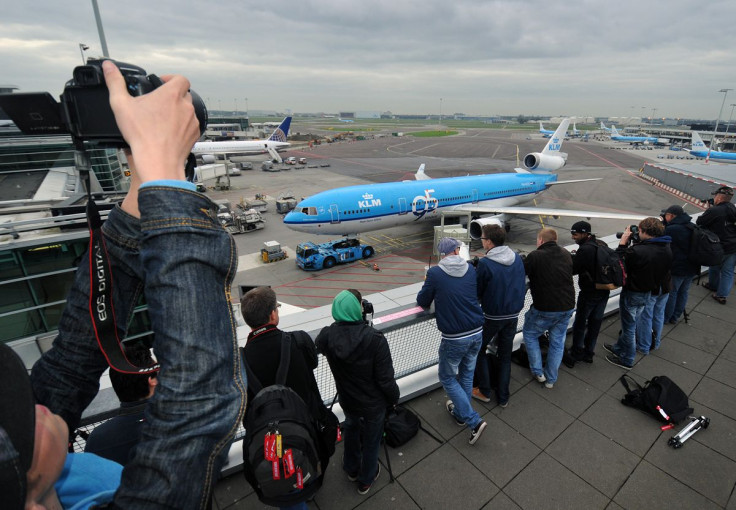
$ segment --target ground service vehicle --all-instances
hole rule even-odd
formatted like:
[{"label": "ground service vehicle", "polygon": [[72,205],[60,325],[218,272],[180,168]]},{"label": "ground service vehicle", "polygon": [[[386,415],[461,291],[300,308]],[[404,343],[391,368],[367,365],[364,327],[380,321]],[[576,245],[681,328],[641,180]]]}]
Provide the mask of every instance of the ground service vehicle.
[{"label": "ground service vehicle", "polygon": [[374,253],[374,249],[370,245],[361,244],[358,239],[345,238],[337,241],[331,241],[320,244],[316,244],[312,242],[299,243],[296,250],[296,262],[299,267],[304,270],[318,270],[332,267],[337,264],[342,264],[371,257]]},{"label": "ground service vehicle", "polygon": [[284,259],[288,257],[287,253],[281,249],[280,243],[276,241],[268,241],[264,243],[264,248],[261,249],[261,257],[264,263],[269,263],[278,261]]},{"label": "ground service vehicle", "polygon": [[238,234],[263,229],[265,225],[263,218],[256,209],[248,208],[241,204],[237,204],[236,209],[232,209],[228,200],[215,200],[218,207],[217,218],[223,227],[232,234]]},{"label": "ground service vehicle", "polygon": [[291,165],[296,165],[297,161],[297,158],[292,156],[293,157],[288,157],[285,161],[286,164]]}]

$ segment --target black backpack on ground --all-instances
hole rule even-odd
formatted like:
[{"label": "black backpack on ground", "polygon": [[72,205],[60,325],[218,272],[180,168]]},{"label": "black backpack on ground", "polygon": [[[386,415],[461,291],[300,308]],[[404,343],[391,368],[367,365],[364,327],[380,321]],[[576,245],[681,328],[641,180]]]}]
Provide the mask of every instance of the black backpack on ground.
[{"label": "black backpack on ground", "polygon": [[396,405],[388,410],[386,414],[384,426],[384,435],[385,443],[392,448],[396,448],[404,445],[416,435],[420,429],[441,444],[443,441],[439,439],[422,426],[421,421],[417,415],[407,408],[400,405]]},{"label": "black backpack on ground", "polygon": [[[624,375],[619,379],[627,392],[621,401],[625,405],[639,409],[666,423],[677,423],[694,412],[693,408],[689,407],[687,394],[666,376],[655,376],[642,387],[631,377]],[[632,390],[627,380],[631,381],[635,388]]]},{"label": "black backpack on ground", "polygon": [[246,431],[243,443],[244,475],[262,503],[273,506],[290,506],[307,500],[322,486],[324,472],[329,462],[330,454],[321,435],[319,424],[301,397],[285,384],[290,362],[291,344],[291,335],[283,333],[281,343],[281,356],[275,384],[264,388],[251,369],[243,355],[248,383],[255,396],[248,404],[244,422]]},{"label": "black backpack on ground", "polygon": [[613,290],[620,287],[623,287],[626,281],[626,274],[623,262],[615,251],[602,241],[597,241],[596,247],[595,274],[592,276],[597,290]]},{"label": "black backpack on ground", "polygon": [[714,233],[706,229],[692,223],[686,224],[691,233],[691,239],[688,254],[688,261],[699,266],[718,266],[722,263],[724,255],[723,247],[718,236]]}]

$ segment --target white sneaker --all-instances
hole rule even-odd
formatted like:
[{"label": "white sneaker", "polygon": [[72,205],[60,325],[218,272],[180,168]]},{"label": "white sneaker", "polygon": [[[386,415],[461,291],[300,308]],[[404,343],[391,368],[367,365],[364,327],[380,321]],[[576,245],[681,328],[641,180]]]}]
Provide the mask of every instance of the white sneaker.
[{"label": "white sneaker", "polygon": [[542,374],[538,375],[534,374],[535,379],[539,382],[541,383],[545,383],[546,381],[546,377]]}]

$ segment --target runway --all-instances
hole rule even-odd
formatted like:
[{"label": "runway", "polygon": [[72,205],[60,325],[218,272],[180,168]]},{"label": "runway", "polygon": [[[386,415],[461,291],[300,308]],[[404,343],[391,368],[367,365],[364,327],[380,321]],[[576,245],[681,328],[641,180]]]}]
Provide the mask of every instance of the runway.
[{"label": "runway", "polygon": [[[430,177],[445,177],[514,171],[518,157],[522,159],[528,152],[541,151],[546,141],[536,134],[528,141],[529,132],[495,129],[469,129],[455,136],[429,138],[388,136],[362,141],[333,143],[282,153],[284,159],[289,156],[306,157],[310,163],[330,166],[269,173],[258,170],[244,171],[241,176],[232,177],[230,191],[207,193],[212,198],[227,198],[233,204],[263,192],[269,199],[269,211],[263,214],[267,224],[263,230],[235,236],[241,261],[234,285],[235,297],[239,285],[271,285],[276,291],[280,300],[299,307],[310,308],[328,304],[340,290],[354,287],[366,295],[423,280],[426,265],[437,263],[431,259],[433,231],[429,225],[400,227],[367,233],[360,238],[375,247],[376,255],[367,261],[315,272],[305,272],[296,267],[293,256],[297,244],[304,241],[325,242],[331,239],[292,231],[282,224],[282,216],[276,212],[275,199],[289,194],[299,199],[330,188],[373,182],[389,182],[410,179],[423,162]],[[635,213],[657,216],[662,209],[682,201],[662,190],[654,187],[636,175],[646,159],[637,151],[608,150],[608,142],[564,141],[562,150],[568,153],[568,164],[558,172],[560,181],[595,178],[600,180],[552,187],[536,199],[536,206],[552,208]],[[513,217],[506,243],[523,254],[535,249],[536,233],[542,225],[557,228],[563,246],[571,242],[568,230],[576,218],[551,218]],[[287,260],[264,265],[258,256],[264,241],[279,241],[290,256]],[[593,229],[602,237],[623,230],[627,224],[614,220],[592,220]],[[483,255],[480,243],[472,243],[471,255]],[[375,262],[379,271],[372,269]]]}]

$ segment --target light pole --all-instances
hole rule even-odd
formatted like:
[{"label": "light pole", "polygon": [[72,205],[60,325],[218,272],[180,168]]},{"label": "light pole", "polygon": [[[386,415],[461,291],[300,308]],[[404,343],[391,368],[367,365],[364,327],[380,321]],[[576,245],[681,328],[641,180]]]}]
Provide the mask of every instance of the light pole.
[{"label": "light pole", "polygon": [[652,114],[650,122],[650,125],[652,125],[654,121],[657,108],[652,108]]},{"label": "light pole", "polygon": [[727,125],[726,134],[729,132],[730,123],[732,119],[734,110],[734,107],[736,107],[736,104],[730,104],[730,105],[732,108]]},{"label": "light pole", "polygon": [[82,43],[79,43],[80,54],[81,54],[83,65],[86,65],[86,60],[84,55],[84,51],[88,50],[89,48],[86,44]]},{"label": "light pole", "polygon": [[716,140],[717,131],[720,119],[725,103],[726,98],[729,91],[734,90],[729,88],[725,88],[718,91],[720,93],[724,93],[722,104],[718,115],[713,135],[705,161],[708,162],[711,151],[712,151],[713,145]]}]

